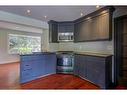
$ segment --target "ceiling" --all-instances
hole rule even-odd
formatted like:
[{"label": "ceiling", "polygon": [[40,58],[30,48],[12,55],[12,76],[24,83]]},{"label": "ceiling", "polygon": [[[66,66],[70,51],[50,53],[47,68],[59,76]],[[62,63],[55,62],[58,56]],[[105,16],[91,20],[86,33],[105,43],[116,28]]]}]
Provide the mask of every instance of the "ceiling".
[{"label": "ceiling", "polygon": [[[9,12],[12,13],[19,15],[24,16],[31,18],[32,18],[43,21],[55,20],[56,21],[71,21],[81,17],[81,13],[83,13],[83,15],[86,15],[96,10],[97,10],[96,6],[0,6],[0,10],[3,11]],[[30,11],[28,14],[27,10],[31,10]]]}]

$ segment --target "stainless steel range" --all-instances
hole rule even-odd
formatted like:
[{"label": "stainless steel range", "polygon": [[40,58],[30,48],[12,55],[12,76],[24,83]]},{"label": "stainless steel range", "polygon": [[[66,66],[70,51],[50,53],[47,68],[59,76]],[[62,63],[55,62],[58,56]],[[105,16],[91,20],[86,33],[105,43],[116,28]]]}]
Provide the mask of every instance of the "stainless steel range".
[{"label": "stainless steel range", "polygon": [[58,52],[57,55],[57,73],[71,74],[73,74],[74,58],[74,53],[71,51],[60,51],[62,52]]}]

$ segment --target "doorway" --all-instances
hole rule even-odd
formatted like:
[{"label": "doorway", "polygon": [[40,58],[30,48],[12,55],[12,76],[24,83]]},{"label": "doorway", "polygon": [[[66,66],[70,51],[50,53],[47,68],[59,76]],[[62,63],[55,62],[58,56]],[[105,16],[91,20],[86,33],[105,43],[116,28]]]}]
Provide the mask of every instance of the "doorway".
[{"label": "doorway", "polygon": [[121,85],[126,85],[127,83],[127,15],[123,16],[122,16],[114,19],[114,26],[115,24],[114,29],[115,33],[114,34],[114,49],[115,51],[114,50],[115,57],[114,55],[115,61],[115,83]]}]

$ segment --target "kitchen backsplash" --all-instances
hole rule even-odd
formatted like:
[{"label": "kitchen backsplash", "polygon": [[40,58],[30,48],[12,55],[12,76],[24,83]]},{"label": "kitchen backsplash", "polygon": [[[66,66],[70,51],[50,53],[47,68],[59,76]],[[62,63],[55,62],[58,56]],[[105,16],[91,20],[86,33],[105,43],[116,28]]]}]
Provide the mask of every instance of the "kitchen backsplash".
[{"label": "kitchen backsplash", "polygon": [[67,43],[59,43],[59,50],[62,51],[68,51],[66,50],[70,51],[85,52],[89,52],[102,53],[109,54],[113,54],[113,46],[112,41],[104,41],[102,42],[90,42],[76,43],[71,43],[73,42],[69,43],[71,42]]}]

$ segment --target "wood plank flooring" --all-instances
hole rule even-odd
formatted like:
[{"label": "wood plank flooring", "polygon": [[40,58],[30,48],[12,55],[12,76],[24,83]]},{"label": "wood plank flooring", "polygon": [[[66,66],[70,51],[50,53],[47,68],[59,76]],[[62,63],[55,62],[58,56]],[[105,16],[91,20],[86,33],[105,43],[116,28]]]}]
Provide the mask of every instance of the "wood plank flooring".
[{"label": "wood plank flooring", "polygon": [[0,64],[0,89],[15,89],[20,87],[19,82],[19,72],[20,68],[19,65],[21,64],[17,63],[10,63],[8,64]]},{"label": "wood plank flooring", "polygon": [[19,76],[20,66],[19,68],[20,63],[12,63],[8,64],[0,65],[0,89],[67,89],[65,90],[70,89],[99,89],[99,87],[87,81],[73,75],[57,74],[51,75],[41,78],[34,80],[30,82],[24,84],[20,84],[19,81]]},{"label": "wood plank flooring", "polygon": [[93,84],[92,84],[89,82],[79,78],[73,75],[57,74],[53,74],[55,75],[52,75],[38,79],[22,85],[21,88],[26,89],[99,89],[99,87],[98,87]]}]

